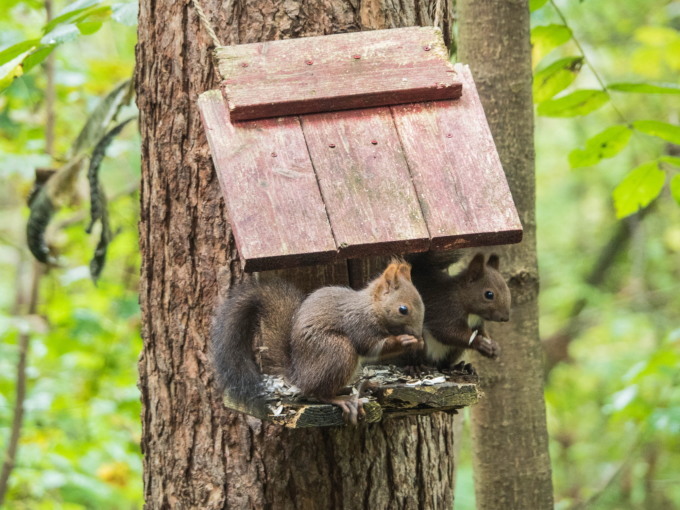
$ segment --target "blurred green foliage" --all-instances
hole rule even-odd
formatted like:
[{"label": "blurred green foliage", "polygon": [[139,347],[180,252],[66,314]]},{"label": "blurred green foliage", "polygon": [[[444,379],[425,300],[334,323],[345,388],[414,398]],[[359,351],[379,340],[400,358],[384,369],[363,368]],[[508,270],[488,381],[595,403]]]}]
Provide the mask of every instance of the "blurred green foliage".
[{"label": "blurred green foliage", "polygon": [[[109,248],[108,263],[96,287],[91,281],[88,266],[97,241],[87,234],[89,200],[84,174],[69,204],[55,216],[49,242],[60,251],[60,267],[51,269],[40,280],[37,316],[25,316],[33,263],[26,247],[25,232],[28,211],[25,200],[34,180],[35,167],[59,167],[65,163],[81,128],[102,97],[121,81],[132,77],[136,28],[130,25],[130,16],[117,22],[116,14],[131,13],[134,24],[136,3],[116,4],[82,0],[78,5],[88,14],[76,23],[64,22],[46,32],[59,31],[59,44],[56,50],[56,115],[54,159],[45,154],[45,105],[46,73],[39,61],[32,70],[25,67],[0,95],[0,271],[0,454],[4,456],[13,414],[19,334],[30,333],[25,412],[16,465],[11,476],[5,506],[14,509],[140,509],[142,500],[140,401],[136,383],[136,361],[141,348],[138,294],[139,257],[137,243],[138,195],[129,184],[139,181],[139,139],[135,129],[128,129],[112,143],[102,164],[101,179],[111,200],[109,210],[114,237]],[[43,1],[5,1],[0,8],[0,50],[28,40],[44,38],[46,21]],[[69,1],[55,1],[54,8],[56,15],[74,7]]]},{"label": "blurred green foliage", "polygon": [[[567,337],[568,358],[558,358],[547,380],[546,397],[557,508],[635,509],[680,508],[680,207],[680,152],[678,138],[680,47],[680,1],[659,0],[578,2],[531,0],[535,71],[538,243],[541,277],[541,336],[548,341]],[[86,234],[86,192],[57,214],[50,242],[59,249],[61,265],[41,278],[38,315],[26,317],[24,300],[33,265],[24,242],[28,211],[24,199],[31,187],[35,168],[63,164],[89,114],[113,87],[131,75],[134,62],[134,2],[56,1],[54,11],[68,14],[47,29],[42,1],[5,0],[0,8],[0,70],[12,76],[0,98],[0,335],[0,453],[4,453],[13,411],[18,338],[23,331],[31,334],[26,412],[17,461],[7,497],[8,509],[128,509],[142,506],[139,406],[135,363],[141,347],[137,295],[139,261],[137,239],[138,197],[127,188],[139,178],[139,139],[132,128],[112,142],[100,174],[109,197],[113,239],[105,269],[96,288],[89,278],[88,263],[96,241]],[[56,60],[57,123],[54,160],[45,155],[45,73],[40,60],[53,50]],[[468,442],[464,440],[455,507],[474,508]],[[605,274],[593,285],[591,272],[625,215],[632,214],[624,242],[606,258]],[[2,52],[13,47],[12,65],[3,66]],[[651,203],[645,216],[633,214]]]}]

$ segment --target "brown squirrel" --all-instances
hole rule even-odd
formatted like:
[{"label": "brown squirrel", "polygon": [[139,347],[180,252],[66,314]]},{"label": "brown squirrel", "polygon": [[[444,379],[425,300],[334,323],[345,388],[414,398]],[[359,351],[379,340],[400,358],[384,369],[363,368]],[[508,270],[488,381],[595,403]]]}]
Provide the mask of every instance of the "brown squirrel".
[{"label": "brown squirrel", "polygon": [[489,358],[496,358],[500,351],[498,344],[490,339],[484,327],[484,321],[507,322],[510,316],[511,295],[507,284],[499,271],[499,256],[491,255],[486,263],[483,253],[476,254],[467,267],[455,276],[448,275],[448,267],[462,258],[459,252],[428,252],[411,258],[413,283],[421,294],[425,305],[425,328],[424,332],[425,350],[401,356],[398,363],[416,368],[420,366],[435,366],[440,369],[450,368],[462,355],[465,349],[472,349]]},{"label": "brown squirrel", "polygon": [[337,395],[346,386],[359,366],[360,359],[397,356],[413,349],[422,348],[424,310],[423,301],[411,281],[411,265],[399,259],[390,263],[381,275],[370,282],[364,289],[357,291],[344,287],[322,287],[305,298],[297,288],[281,279],[258,283],[246,283],[234,288],[230,296],[218,307],[213,323],[211,343],[213,360],[219,385],[235,399],[264,410],[262,395],[262,373],[281,375],[300,389],[302,394],[340,406],[346,421],[356,423],[363,412],[358,395]]}]

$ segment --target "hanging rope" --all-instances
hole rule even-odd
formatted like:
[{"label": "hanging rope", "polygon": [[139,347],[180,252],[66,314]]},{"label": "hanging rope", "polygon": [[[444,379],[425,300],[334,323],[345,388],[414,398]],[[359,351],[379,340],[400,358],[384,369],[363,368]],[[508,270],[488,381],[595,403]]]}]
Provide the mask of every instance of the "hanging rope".
[{"label": "hanging rope", "polygon": [[437,0],[435,11],[434,22],[433,26],[435,27],[439,27],[441,12],[441,0]]},{"label": "hanging rope", "polygon": [[198,2],[198,0],[192,0],[192,3],[197,12],[199,18],[212,41],[215,46],[218,47],[222,46],[204,11]]}]

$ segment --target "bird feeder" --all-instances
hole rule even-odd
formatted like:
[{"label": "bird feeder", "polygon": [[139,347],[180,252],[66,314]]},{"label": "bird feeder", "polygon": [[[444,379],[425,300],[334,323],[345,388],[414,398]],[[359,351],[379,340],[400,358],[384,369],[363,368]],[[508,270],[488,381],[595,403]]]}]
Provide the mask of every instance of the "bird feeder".
[{"label": "bird feeder", "polygon": [[[198,104],[240,258],[246,272],[333,262],[340,259],[520,242],[522,228],[469,67],[451,64],[439,28],[414,27],[231,46],[217,48],[215,55],[222,80],[220,89],[201,94]],[[375,390],[364,406],[367,423],[386,417],[454,410],[478,401],[476,377],[465,373],[435,374],[416,381],[396,368],[366,367]],[[339,425],[344,422],[339,407],[302,400],[283,381],[273,382],[267,393],[268,409],[265,414],[226,399],[226,406],[293,428]]]},{"label": "bird feeder", "polygon": [[259,271],[369,256],[520,242],[523,232],[469,67],[450,63],[440,30],[432,27],[412,27],[220,47],[216,51],[217,66],[222,78],[221,88],[201,94],[198,103],[240,258],[246,271]]}]

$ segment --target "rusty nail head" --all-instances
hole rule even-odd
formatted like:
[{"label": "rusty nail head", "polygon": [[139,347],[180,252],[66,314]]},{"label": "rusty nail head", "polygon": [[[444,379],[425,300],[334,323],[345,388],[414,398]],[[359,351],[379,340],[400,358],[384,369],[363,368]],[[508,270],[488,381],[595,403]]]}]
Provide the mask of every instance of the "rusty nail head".
[{"label": "rusty nail head", "polygon": [[330,148],[335,148],[336,146],[336,145],[332,143],[330,144],[329,145]]},{"label": "rusty nail head", "polygon": [[277,153],[276,152],[272,152],[271,155],[273,157],[277,157]]},{"label": "rusty nail head", "polygon": [[378,141],[377,143],[377,140],[371,140],[371,144],[376,145],[377,145]]},{"label": "rusty nail head", "polygon": [[423,47],[424,51],[429,51],[431,50],[431,46],[429,45],[427,45]]},{"label": "rusty nail head", "polygon": [[248,67],[248,63],[243,62],[241,65],[241,67]]},{"label": "rusty nail head", "polygon": [[308,65],[312,65],[313,63],[313,61],[311,60],[306,60],[306,62],[304,62]]},{"label": "rusty nail head", "polygon": [[354,57],[352,58],[359,60],[357,59],[361,59],[361,55],[356,54],[352,56]]}]

